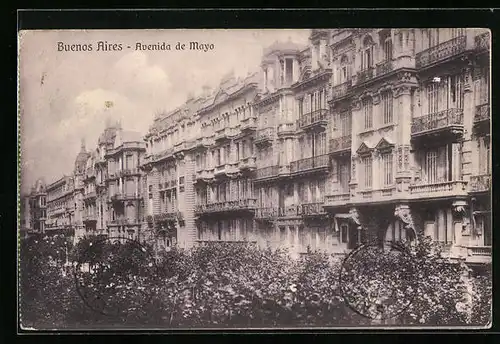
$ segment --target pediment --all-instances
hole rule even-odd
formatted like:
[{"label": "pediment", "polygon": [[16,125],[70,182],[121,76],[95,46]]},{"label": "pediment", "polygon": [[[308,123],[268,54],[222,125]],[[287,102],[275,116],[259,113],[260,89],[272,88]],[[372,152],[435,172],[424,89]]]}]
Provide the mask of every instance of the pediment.
[{"label": "pediment", "polygon": [[369,146],[369,144],[363,141],[357,150],[357,154],[362,155],[371,153],[373,150],[373,148]]},{"label": "pediment", "polygon": [[383,137],[376,146],[375,148],[380,151],[392,149],[394,147],[394,143],[388,139],[384,137]]},{"label": "pediment", "polygon": [[311,74],[311,68],[308,66],[306,66],[303,70],[301,74],[299,79],[300,81],[304,81],[309,79]]}]

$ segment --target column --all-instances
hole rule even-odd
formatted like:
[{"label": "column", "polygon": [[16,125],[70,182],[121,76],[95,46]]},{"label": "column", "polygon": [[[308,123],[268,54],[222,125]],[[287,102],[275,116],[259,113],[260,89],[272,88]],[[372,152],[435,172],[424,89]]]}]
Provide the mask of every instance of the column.
[{"label": "column", "polygon": [[452,181],[456,181],[461,179],[461,166],[460,143],[455,142],[451,144],[452,150]]}]

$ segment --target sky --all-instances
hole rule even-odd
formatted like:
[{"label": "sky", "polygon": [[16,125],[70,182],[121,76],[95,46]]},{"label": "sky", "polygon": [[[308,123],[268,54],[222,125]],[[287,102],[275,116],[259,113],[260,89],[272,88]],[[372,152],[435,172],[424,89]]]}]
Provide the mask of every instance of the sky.
[{"label": "sky", "polygon": [[[120,121],[124,129],[146,133],[156,114],[161,111],[168,111],[182,104],[190,94],[200,94],[203,86],[216,87],[223,76],[233,71],[236,77],[258,70],[264,48],[276,41],[292,41],[306,46],[310,31],[306,30],[110,30],[24,31],[19,36],[19,95],[21,158],[21,191],[27,191],[40,178],[50,183],[72,172],[75,158],[84,138],[87,149],[95,149],[98,137],[104,129],[107,120]],[[136,50],[136,44],[155,44],[161,42],[170,44],[172,51],[154,51]],[[92,44],[92,51],[58,51],[60,42],[65,45],[78,44]],[[122,51],[97,51],[99,41],[122,45]],[[189,42],[213,44],[213,49],[206,52],[188,50]],[[186,44],[187,50],[175,50],[177,42]]]}]

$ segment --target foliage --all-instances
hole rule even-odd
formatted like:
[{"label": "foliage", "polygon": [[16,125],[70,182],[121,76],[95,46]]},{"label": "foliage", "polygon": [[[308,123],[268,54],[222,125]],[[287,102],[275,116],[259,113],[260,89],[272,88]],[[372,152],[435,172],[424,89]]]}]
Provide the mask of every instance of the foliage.
[{"label": "foliage", "polygon": [[[261,249],[249,244],[214,243],[186,250],[174,247],[171,251],[155,254],[152,249],[133,242],[118,244],[96,238],[83,238],[70,253],[70,260],[74,262],[75,274],[62,273],[66,257],[58,255],[66,242],[49,238],[28,238],[21,243],[20,273],[22,325],[38,328],[54,327],[67,328],[125,326],[146,326],[167,328],[182,327],[274,327],[367,325],[391,322],[398,325],[428,324],[432,325],[485,324],[489,321],[491,302],[491,276],[477,276],[472,279],[473,308],[469,309],[456,306],[466,302],[465,265],[448,263],[429,240],[422,238],[417,246],[403,246],[397,250],[402,254],[387,253],[377,248],[362,249],[345,260],[318,252],[311,253],[295,260],[284,250]],[[374,311],[381,304],[389,316],[390,320],[377,320]],[[92,273],[81,268],[86,262]]]}]

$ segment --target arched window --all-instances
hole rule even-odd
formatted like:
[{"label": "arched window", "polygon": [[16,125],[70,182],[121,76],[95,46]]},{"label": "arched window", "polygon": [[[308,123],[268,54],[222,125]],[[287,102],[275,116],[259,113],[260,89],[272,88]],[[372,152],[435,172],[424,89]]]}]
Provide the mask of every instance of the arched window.
[{"label": "arched window", "polygon": [[391,37],[389,36],[383,41],[383,45],[384,61],[391,61],[393,56],[392,54],[393,50],[393,46]]},{"label": "arched window", "polygon": [[362,60],[361,69],[364,70],[371,68],[373,65],[373,59],[374,43],[371,37],[370,36],[366,36],[363,41],[362,56]]}]

